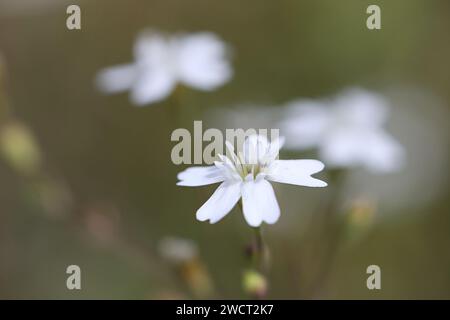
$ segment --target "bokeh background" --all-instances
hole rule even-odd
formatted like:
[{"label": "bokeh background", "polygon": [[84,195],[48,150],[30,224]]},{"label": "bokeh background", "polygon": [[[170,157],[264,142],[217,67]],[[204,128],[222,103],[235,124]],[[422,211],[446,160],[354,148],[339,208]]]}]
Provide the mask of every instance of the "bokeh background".
[{"label": "bokeh background", "polygon": [[[388,130],[406,147],[407,165],[397,173],[377,176],[363,170],[348,172],[346,183],[340,187],[340,200],[335,217],[324,222],[320,209],[334,191],[333,186],[322,190],[280,185],[275,189],[283,213],[278,223],[263,230],[272,254],[268,298],[338,298],[375,299],[450,298],[450,221],[448,185],[449,136],[450,4],[447,0],[347,1],[306,1],[292,0],[252,1],[114,0],[78,1],[51,0],[0,0],[0,116],[2,157],[0,161],[0,298],[96,299],[100,298],[151,299],[180,298],[248,298],[242,287],[242,274],[248,264],[243,249],[253,235],[237,208],[216,226],[195,221],[195,211],[214,190],[214,186],[198,188],[176,187],[176,174],[185,167],[172,164],[170,133],[179,126],[192,130],[194,120],[203,120],[203,126],[230,128],[238,121],[240,126],[261,125],[269,119],[239,112],[241,103],[276,111],[277,106],[299,97],[318,98],[334,94],[349,86],[360,86],[387,95],[393,108]],[[132,45],[138,32],[149,27],[168,32],[214,31],[233,48],[234,78],[215,92],[201,92],[183,88],[178,96],[182,114],[174,122],[170,99],[144,108],[133,107],[126,94],[106,96],[97,91],[93,81],[99,69],[132,60]],[[79,4],[82,11],[82,31],[69,31],[66,27],[66,5]],[[365,27],[367,5],[378,4],[382,11],[382,30],[370,31]],[[66,266],[78,264],[82,271],[82,291],[66,289]],[[373,263],[382,269],[382,289],[370,291],[366,286],[366,268]],[[162,245],[167,237],[189,239],[175,248]],[[178,261],[185,251],[193,252],[191,260]],[[280,154],[284,157],[304,156],[293,153]],[[329,181],[329,171],[319,175]],[[232,117],[222,114],[232,110]]]}]

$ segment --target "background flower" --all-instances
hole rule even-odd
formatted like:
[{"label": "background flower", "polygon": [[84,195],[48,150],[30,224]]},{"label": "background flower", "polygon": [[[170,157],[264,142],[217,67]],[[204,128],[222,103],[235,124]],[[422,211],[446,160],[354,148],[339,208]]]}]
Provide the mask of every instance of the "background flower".
[{"label": "background flower", "polygon": [[394,171],[400,168],[404,160],[404,152],[402,147],[392,136],[387,133],[383,127],[387,120],[388,112],[387,102],[383,97],[361,89],[350,89],[345,91],[332,100],[299,100],[288,104],[284,120],[280,124],[282,131],[287,137],[287,147],[293,149],[304,149],[317,147],[320,159],[330,166],[344,168],[362,165],[373,172],[387,172]]},{"label": "background flower", "polygon": [[96,80],[100,90],[109,93],[130,90],[130,97],[132,102],[137,105],[144,105],[159,101],[167,97],[174,89],[178,83],[200,90],[211,91],[224,84],[231,78],[232,70],[227,58],[227,47],[216,35],[208,32],[169,36],[152,31],[145,31],[138,36],[134,48],[135,63],[121,65],[107,68],[99,72]]}]

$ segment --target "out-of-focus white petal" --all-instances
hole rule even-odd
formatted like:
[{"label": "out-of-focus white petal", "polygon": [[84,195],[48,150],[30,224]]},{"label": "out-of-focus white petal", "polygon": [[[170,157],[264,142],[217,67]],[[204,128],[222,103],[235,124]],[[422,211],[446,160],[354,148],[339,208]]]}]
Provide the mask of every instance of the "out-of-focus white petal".
[{"label": "out-of-focus white petal", "polygon": [[336,121],[344,121],[343,125],[351,126],[372,127],[379,127],[386,121],[388,113],[387,102],[383,96],[358,88],[353,88],[345,91],[337,97],[335,102],[333,104]]},{"label": "out-of-focus white petal", "polygon": [[311,177],[311,175],[324,169],[324,165],[321,161],[315,160],[275,160],[270,167],[267,173],[267,179],[271,181],[290,184],[313,187],[323,187],[327,186],[327,183],[318,179]]},{"label": "out-of-focus white petal", "polygon": [[293,102],[289,105],[285,115],[285,119],[280,125],[283,134],[287,136],[286,144],[288,148],[297,149],[304,149],[317,146],[321,161],[332,167],[351,167],[359,165],[364,165],[373,171],[390,171],[398,168],[402,161],[402,147],[383,131],[382,127],[387,118],[388,112],[387,102],[383,96],[358,88],[353,88],[345,91],[334,99],[329,101],[324,100],[320,101],[301,100]]},{"label": "out-of-focus white petal", "polygon": [[134,53],[135,59],[145,67],[160,67],[167,60],[171,58],[169,40],[162,34],[149,30],[139,33],[135,42],[134,47]]},{"label": "out-of-focus white petal", "polygon": [[125,65],[120,65],[103,69],[97,75],[96,80],[96,84],[98,88],[102,91],[106,93],[112,93],[124,91],[130,89],[134,82],[136,78],[137,74],[135,65],[131,64],[123,64]]},{"label": "out-of-focus white petal", "polygon": [[280,124],[281,131],[283,135],[286,135],[286,146],[289,148],[293,148],[304,149],[313,147],[320,143],[326,131],[330,121],[329,112],[323,103],[307,100],[299,100],[288,105],[285,118]]},{"label": "out-of-focus white petal", "polygon": [[352,167],[363,166],[375,173],[385,173],[397,170],[404,164],[404,151],[401,145],[388,134],[381,129],[353,128],[336,131],[325,140],[319,152],[321,159],[323,159],[328,166],[333,167]]},{"label": "out-of-focus white petal", "polygon": [[359,165],[364,161],[368,145],[367,136],[368,130],[352,127],[332,131],[334,133],[329,135],[324,140],[319,151],[320,158],[330,167],[351,167]]},{"label": "out-of-focus white petal", "polygon": [[133,103],[140,106],[152,103],[157,102],[165,98],[170,94],[173,89],[175,85],[175,80],[172,75],[164,70],[159,68],[157,70],[156,68],[150,71],[145,71],[141,73],[138,77],[131,90],[131,99]]},{"label": "out-of-focus white petal", "polygon": [[241,194],[241,183],[235,183],[223,182],[215,191],[211,197],[205,202],[203,206],[197,210],[196,216],[199,221],[204,221],[208,220],[212,223],[215,223],[222,219],[235,205],[240,198]]},{"label": "out-of-focus white petal", "polygon": [[255,181],[253,178],[247,179],[242,186],[242,194],[243,212],[245,219],[250,226],[255,227],[261,226],[262,221],[271,224],[275,223],[278,219],[280,215],[280,209],[273,189],[270,183],[266,180],[258,177]]},{"label": "out-of-focus white petal", "polygon": [[199,166],[197,167],[191,167],[179,173],[177,177],[180,181],[176,184],[179,186],[200,186],[212,184],[224,181],[225,179],[220,169],[215,166]]},{"label": "out-of-focus white petal", "polygon": [[227,47],[221,40],[211,33],[199,33],[182,37],[175,40],[178,60],[177,63],[179,80],[185,84],[201,90],[212,90],[222,85],[230,79],[232,75],[232,70],[226,56],[227,54]]},{"label": "out-of-focus white petal", "polygon": [[384,173],[396,171],[404,164],[405,156],[403,147],[389,135],[382,131],[372,132],[370,139],[366,140],[367,146],[367,151],[365,154],[365,164],[367,165],[368,169],[374,172],[380,172]]}]

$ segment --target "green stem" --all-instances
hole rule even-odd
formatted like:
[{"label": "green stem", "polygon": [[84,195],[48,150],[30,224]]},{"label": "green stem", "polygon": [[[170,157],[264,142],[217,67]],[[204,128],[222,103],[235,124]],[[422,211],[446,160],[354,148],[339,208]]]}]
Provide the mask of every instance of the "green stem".
[{"label": "green stem", "polygon": [[263,272],[265,268],[264,261],[264,253],[266,249],[264,245],[262,234],[261,227],[258,227],[254,228],[254,245],[252,253],[252,261],[254,269],[259,270],[257,271]]},{"label": "green stem", "polygon": [[[268,270],[269,258],[267,246],[264,243],[261,226],[253,228],[253,238],[250,246],[248,251],[250,260],[250,267],[249,271],[257,275],[258,284],[257,288],[250,286],[254,288],[248,288],[253,298],[258,298],[258,299],[266,297],[267,293],[267,278],[266,274]],[[243,213],[242,201],[239,201],[239,207]]]},{"label": "green stem", "polygon": [[321,238],[324,243],[321,258],[321,262],[316,275],[312,287],[309,291],[311,296],[313,297],[321,293],[330,276],[339,248],[340,241],[342,240],[342,224],[338,215],[342,193],[345,187],[346,175],[345,170],[336,170],[331,174],[331,179],[333,182],[333,186],[331,191],[330,198],[323,212],[321,224],[322,226]]}]

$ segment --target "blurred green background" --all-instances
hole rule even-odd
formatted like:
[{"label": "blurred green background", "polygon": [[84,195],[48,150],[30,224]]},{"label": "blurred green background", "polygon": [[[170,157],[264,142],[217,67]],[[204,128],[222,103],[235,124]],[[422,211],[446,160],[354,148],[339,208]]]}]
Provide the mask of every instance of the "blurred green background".
[{"label": "blurred green background", "polygon": [[[450,220],[448,190],[448,132],[450,49],[450,2],[445,0],[349,1],[313,0],[229,1],[138,0],[56,1],[0,0],[0,52],[1,60],[0,122],[4,128],[18,128],[19,135],[3,135],[12,139],[11,149],[33,138],[40,151],[26,151],[34,146],[24,147],[25,164],[3,157],[0,162],[0,298],[137,298],[247,298],[242,289],[242,273],[248,264],[243,249],[253,235],[237,208],[216,226],[196,221],[195,212],[216,187],[182,188],[176,186],[176,174],[185,167],[172,165],[170,133],[179,125],[192,130],[194,120],[204,120],[203,128],[214,126],[207,114],[242,102],[265,105],[278,105],[299,97],[329,96],[348,86],[357,85],[386,93],[394,103],[392,131],[405,146],[409,156],[407,168],[388,177],[374,177],[368,172],[355,173],[357,180],[368,186],[369,203],[358,207],[348,195],[358,195],[350,182],[336,218],[325,223],[314,214],[334,190],[332,186],[322,190],[277,185],[276,191],[282,211],[280,222],[263,230],[272,254],[268,298],[340,298],[373,299],[450,298]],[[180,95],[182,121],[176,125],[170,112],[172,99],[143,108],[132,107],[127,94],[104,96],[96,90],[93,80],[100,69],[132,60],[132,45],[138,32],[149,27],[168,32],[213,31],[233,47],[234,78],[229,83],[213,92],[201,92],[184,88]],[[200,258],[188,272],[161,256],[158,244],[166,236],[186,238],[196,243]],[[82,31],[66,30],[66,6],[73,3],[80,5],[82,12]],[[369,4],[379,4],[382,14],[382,30],[370,31],[366,28],[366,9]],[[78,264],[82,271],[82,291],[66,289],[66,266]],[[366,267],[372,264],[380,265],[382,272],[382,289],[370,291],[366,286]],[[197,294],[192,276],[198,273],[210,278],[213,290],[206,294]],[[343,226],[344,231],[339,243],[332,245],[332,259],[323,258],[330,245],[330,232]],[[429,178],[424,180],[415,176],[418,171]],[[320,176],[329,181],[329,171]]]}]

